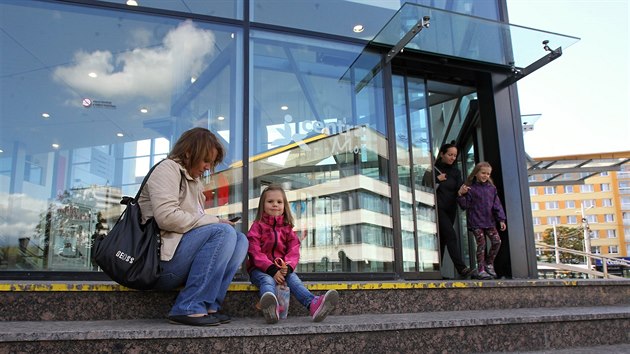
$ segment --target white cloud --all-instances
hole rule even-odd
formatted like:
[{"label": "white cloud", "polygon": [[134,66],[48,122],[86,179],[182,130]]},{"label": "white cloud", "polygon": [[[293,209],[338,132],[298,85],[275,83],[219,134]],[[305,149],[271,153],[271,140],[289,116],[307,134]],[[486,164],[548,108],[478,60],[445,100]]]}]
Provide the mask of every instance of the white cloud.
[{"label": "white cloud", "polygon": [[[75,53],[72,65],[57,68],[53,74],[54,79],[65,83],[81,94],[92,95],[101,99],[110,98],[124,99],[141,97],[154,98],[170,95],[175,85],[188,81],[192,75],[197,76],[204,68],[208,59],[214,52],[215,37],[212,31],[196,28],[191,20],[183,22],[176,28],[167,33],[158,46],[149,47],[145,44],[150,42],[147,32],[141,30],[131,35],[132,39],[137,40],[142,46],[127,52],[118,54],[105,50],[90,52],[80,51]],[[97,73],[98,78],[91,78],[86,75],[91,72]]]}]

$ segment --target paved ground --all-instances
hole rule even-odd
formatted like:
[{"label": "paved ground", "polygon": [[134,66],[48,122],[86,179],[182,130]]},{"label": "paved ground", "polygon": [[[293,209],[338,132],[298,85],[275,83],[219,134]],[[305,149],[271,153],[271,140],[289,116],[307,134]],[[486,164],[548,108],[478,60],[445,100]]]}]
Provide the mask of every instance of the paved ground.
[{"label": "paved ground", "polygon": [[[612,345],[598,346],[577,348],[573,348],[561,350],[548,350],[542,351],[520,352],[516,352],[514,353],[527,354],[592,354],[630,354],[630,344],[620,344],[618,345]],[[490,352],[485,354],[491,354]]]}]

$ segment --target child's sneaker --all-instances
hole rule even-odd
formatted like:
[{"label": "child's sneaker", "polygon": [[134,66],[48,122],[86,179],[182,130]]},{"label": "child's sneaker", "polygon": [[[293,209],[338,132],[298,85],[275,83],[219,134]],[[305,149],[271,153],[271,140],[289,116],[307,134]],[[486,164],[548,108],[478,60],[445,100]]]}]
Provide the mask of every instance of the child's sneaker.
[{"label": "child's sneaker", "polygon": [[496,273],[493,265],[486,265],[485,267],[485,271],[494,278],[497,278],[497,274]]},{"label": "child's sneaker", "polygon": [[338,302],[338,294],[336,290],[333,289],[328,291],[322,296],[315,296],[311,303],[310,308],[310,314],[312,317],[314,322],[319,322],[325,319],[328,314],[335,308]]},{"label": "child's sneaker", "polygon": [[260,302],[260,307],[262,311],[266,321],[269,324],[273,324],[278,322],[279,318],[278,305],[278,301],[275,295],[271,292],[265,292],[262,296]]}]

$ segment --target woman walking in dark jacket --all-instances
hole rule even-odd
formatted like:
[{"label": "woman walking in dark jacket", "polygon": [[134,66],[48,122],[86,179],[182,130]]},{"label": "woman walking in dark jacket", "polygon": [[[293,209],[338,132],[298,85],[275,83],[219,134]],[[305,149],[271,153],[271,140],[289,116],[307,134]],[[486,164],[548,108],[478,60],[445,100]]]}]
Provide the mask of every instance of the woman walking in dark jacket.
[{"label": "woman walking in dark jacket", "polygon": [[[457,237],[454,227],[457,210],[457,198],[461,188],[464,188],[461,173],[455,166],[458,153],[457,148],[453,143],[445,144],[440,148],[438,157],[434,166],[438,217],[438,224],[441,255],[441,259],[443,259],[445,248],[447,249],[452,260],[456,270],[461,277],[466,277],[472,272],[471,268],[467,267],[461,257],[461,253],[458,246]],[[425,185],[428,177],[430,183],[431,173],[428,171],[425,175]]]}]

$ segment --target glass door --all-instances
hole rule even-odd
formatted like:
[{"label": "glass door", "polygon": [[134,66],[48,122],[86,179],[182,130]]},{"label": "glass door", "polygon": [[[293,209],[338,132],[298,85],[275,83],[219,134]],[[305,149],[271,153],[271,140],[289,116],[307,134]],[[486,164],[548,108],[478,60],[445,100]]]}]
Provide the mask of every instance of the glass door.
[{"label": "glass door", "polygon": [[400,213],[403,271],[407,273],[437,272],[439,268],[439,245],[437,237],[437,231],[435,207],[435,200],[432,186],[423,185],[423,176],[430,170],[431,162],[431,151],[429,129],[426,88],[425,79],[413,77],[394,75],[393,80],[393,100],[395,120],[396,151],[401,215]]}]

